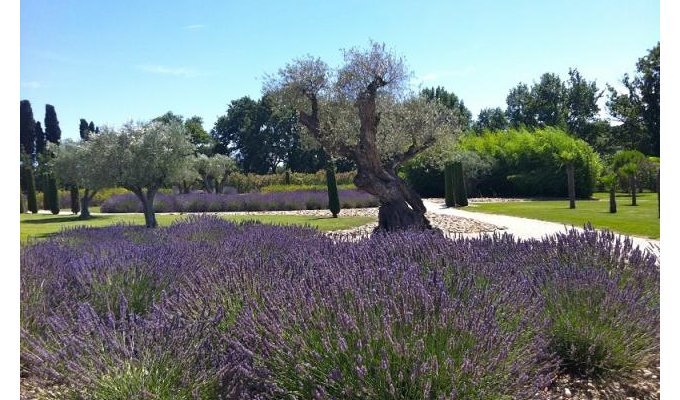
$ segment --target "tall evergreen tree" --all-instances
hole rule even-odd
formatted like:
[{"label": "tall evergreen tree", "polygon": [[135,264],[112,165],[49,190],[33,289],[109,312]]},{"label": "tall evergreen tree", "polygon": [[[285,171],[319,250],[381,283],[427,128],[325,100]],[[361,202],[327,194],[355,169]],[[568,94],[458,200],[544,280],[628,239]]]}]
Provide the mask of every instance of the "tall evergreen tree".
[{"label": "tall evergreen tree", "polygon": [[60,143],[61,135],[61,131],[54,106],[47,104],[45,114],[45,134],[46,140],[53,143],[58,145]]},{"label": "tall evergreen tree", "polygon": [[21,151],[32,156],[35,150],[35,122],[31,106],[30,101],[26,100],[20,100],[20,141]]},{"label": "tall evergreen tree", "polygon": [[623,124],[616,127],[616,132],[626,140],[623,147],[634,148],[649,155],[658,156],[660,152],[660,46],[658,42],[655,47],[649,50],[647,55],[639,59],[636,65],[637,69],[637,74],[632,80],[628,74],[624,75],[622,82],[629,93],[618,93],[613,87],[609,86],[609,98],[607,102],[607,106],[611,115]]},{"label": "tall evergreen tree", "polygon": [[46,147],[46,139],[45,134],[39,121],[36,121],[35,126],[35,144],[36,154],[42,153],[45,151]]},{"label": "tall evergreen tree", "polygon": [[495,108],[485,108],[480,111],[476,121],[473,125],[473,129],[477,132],[481,132],[485,130],[493,131],[504,130],[508,128],[509,124],[505,114],[499,106]]},{"label": "tall evergreen tree", "polygon": [[89,138],[90,130],[88,124],[86,120],[81,118],[79,124],[79,128],[80,138],[86,142]]},{"label": "tall evergreen tree", "polygon": [[38,212],[38,208],[36,194],[34,177],[33,170],[32,166],[28,165],[25,166],[27,179],[27,206],[29,211],[35,214]]},{"label": "tall evergreen tree", "polygon": [[56,178],[54,174],[50,174],[48,178],[48,183],[46,191],[44,195],[49,198],[49,209],[53,215],[59,214],[60,210],[59,198],[58,193],[57,182]]},{"label": "tall evergreen tree", "polygon": [[93,121],[90,121],[88,127],[90,133],[95,133],[97,129]]},{"label": "tall evergreen tree", "polygon": [[523,83],[519,83],[515,88],[511,89],[506,99],[507,106],[506,115],[509,122],[512,127],[517,127],[523,125],[529,127],[535,127],[537,124],[534,110],[533,97],[527,85]]},{"label": "tall evergreen tree", "polygon": [[460,117],[460,121],[463,129],[466,129],[470,127],[472,122],[472,114],[469,109],[465,105],[463,100],[458,98],[453,92],[449,92],[444,88],[439,86],[435,88],[429,88],[423,89],[421,93],[426,99],[431,100],[436,99],[442,103],[446,107],[452,110],[457,111]]}]

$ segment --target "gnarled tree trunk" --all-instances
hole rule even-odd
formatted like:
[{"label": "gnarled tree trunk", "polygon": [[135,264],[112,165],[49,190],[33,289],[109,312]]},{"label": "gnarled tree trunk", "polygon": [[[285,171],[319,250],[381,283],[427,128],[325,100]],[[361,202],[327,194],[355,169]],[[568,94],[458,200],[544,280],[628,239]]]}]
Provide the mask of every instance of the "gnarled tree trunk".
[{"label": "gnarled tree trunk", "polygon": [[375,79],[359,97],[355,104],[358,110],[360,121],[360,137],[358,145],[354,150],[357,174],[353,181],[357,187],[377,197],[380,202],[377,230],[392,231],[411,229],[421,230],[433,228],[425,215],[426,209],[418,194],[405,183],[396,173],[397,162],[392,168],[385,167],[381,161],[376,142],[376,138],[380,117],[376,109],[376,90],[385,83],[380,79]]}]

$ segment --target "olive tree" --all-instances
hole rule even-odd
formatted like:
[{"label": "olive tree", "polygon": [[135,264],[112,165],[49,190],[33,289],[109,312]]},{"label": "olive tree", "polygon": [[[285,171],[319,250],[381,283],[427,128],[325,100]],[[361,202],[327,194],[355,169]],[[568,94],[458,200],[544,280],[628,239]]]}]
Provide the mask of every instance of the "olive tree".
[{"label": "olive tree", "polygon": [[92,199],[99,190],[115,184],[106,155],[107,148],[104,144],[112,139],[104,135],[92,135],[90,141],[81,140],[77,142],[67,139],[60,145],[49,144],[49,150],[54,153],[54,157],[50,161],[52,169],[66,187],[71,186],[83,188],[82,196],[80,200],[80,219],[90,219],[89,205]]},{"label": "olive tree", "polygon": [[229,174],[238,170],[238,168],[235,160],[223,154],[216,154],[210,157],[200,154],[192,160],[193,167],[200,177],[205,191],[209,193],[221,193],[227,178]]},{"label": "olive tree", "polygon": [[337,69],[332,69],[322,60],[309,56],[293,61],[268,78],[263,92],[283,106],[291,107],[297,111],[298,121],[331,157],[340,156],[353,160],[358,168],[354,182],[357,187],[375,196],[380,200],[378,230],[427,229],[432,227],[425,216],[425,208],[418,194],[396,174],[399,166],[430,146],[441,136],[460,132],[460,116],[437,101],[429,101],[408,91],[410,74],[402,59],[386,49],[384,45],[372,42],[368,49],[351,49],[344,52],[344,65]]},{"label": "olive tree", "polygon": [[177,122],[152,121],[148,123],[127,123],[118,131],[105,129],[100,136],[105,154],[103,155],[111,174],[117,185],[126,188],[135,194],[142,204],[146,227],[153,228],[157,226],[153,204],[155,196],[159,189],[176,181],[176,175],[180,174],[185,169],[193,152],[193,148],[187,137],[184,125]]}]

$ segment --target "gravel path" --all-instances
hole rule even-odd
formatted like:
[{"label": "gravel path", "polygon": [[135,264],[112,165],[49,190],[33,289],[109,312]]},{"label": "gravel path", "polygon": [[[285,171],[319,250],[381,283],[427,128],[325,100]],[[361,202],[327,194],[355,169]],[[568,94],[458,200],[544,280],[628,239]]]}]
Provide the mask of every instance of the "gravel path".
[{"label": "gravel path", "polygon": [[[497,226],[500,231],[509,233],[520,239],[528,239],[533,238],[538,239],[573,228],[579,230],[583,228],[563,224],[532,219],[501,215],[481,213],[473,212],[458,208],[445,207],[443,199],[422,199],[428,211],[428,212],[455,217],[472,219],[484,223],[491,224]],[[640,237],[628,236],[632,240],[634,245],[639,247],[643,250],[648,250],[660,256],[660,241]],[[471,207],[474,207],[474,202],[471,201]],[[625,235],[617,235],[621,237],[625,237]]]}]

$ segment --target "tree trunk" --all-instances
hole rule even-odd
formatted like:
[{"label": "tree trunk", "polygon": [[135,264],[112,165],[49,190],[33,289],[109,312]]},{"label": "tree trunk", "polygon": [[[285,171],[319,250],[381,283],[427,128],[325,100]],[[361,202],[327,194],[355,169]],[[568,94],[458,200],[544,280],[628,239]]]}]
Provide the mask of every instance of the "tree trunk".
[{"label": "tree trunk", "polygon": [[147,228],[157,228],[157,222],[155,217],[154,204],[153,206],[154,199],[157,189],[155,188],[147,188],[146,195],[142,188],[135,188],[131,190],[138,197],[141,202],[143,207],[143,211],[145,219],[145,224]]},{"label": "tree trunk", "polygon": [[566,166],[567,178],[568,184],[569,206],[570,209],[576,209],[575,200],[576,197],[575,190],[574,165],[573,162],[569,162]]},{"label": "tree trunk", "polygon": [[90,193],[89,189],[84,189],[83,195],[81,199],[81,212],[79,218],[80,219],[84,220],[85,219],[89,219],[91,216],[89,209],[89,205],[91,200],[94,196],[96,194],[96,190],[91,193]]},{"label": "tree trunk", "polygon": [[615,184],[611,184],[609,192],[609,212],[612,213],[616,213],[617,211],[616,196],[616,186]]},{"label": "tree trunk", "polygon": [[382,168],[375,170],[367,169],[363,162],[358,162],[358,172],[354,180],[355,186],[377,197],[380,201],[378,226],[375,231],[392,231],[413,229],[417,230],[432,229],[430,222],[425,216],[426,209],[417,193],[407,186],[405,182],[394,173],[390,173]]},{"label": "tree trunk", "polygon": [[386,83],[377,77],[358,98],[354,104],[357,108],[360,121],[360,131],[359,142],[354,151],[354,157],[357,167],[357,174],[354,179],[355,186],[377,197],[380,201],[378,226],[375,231],[421,230],[432,229],[430,222],[425,216],[426,209],[418,194],[405,183],[396,173],[396,164],[388,169],[382,164],[376,142],[376,138],[380,117],[376,107],[376,95],[377,89]]},{"label": "tree trunk", "polygon": [[632,174],[630,178],[631,194],[632,206],[637,206],[637,182],[636,175]]},{"label": "tree trunk", "polygon": [[71,210],[74,215],[76,215],[80,212],[79,191],[79,190],[78,186],[73,185],[70,189],[71,203]]},{"label": "tree trunk", "polygon": [[333,218],[337,218],[340,211],[340,204],[335,173],[335,165],[332,159],[329,159],[326,166],[326,171],[327,190],[329,210],[331,211]]}]

